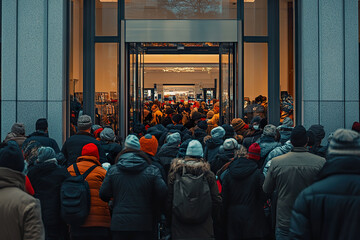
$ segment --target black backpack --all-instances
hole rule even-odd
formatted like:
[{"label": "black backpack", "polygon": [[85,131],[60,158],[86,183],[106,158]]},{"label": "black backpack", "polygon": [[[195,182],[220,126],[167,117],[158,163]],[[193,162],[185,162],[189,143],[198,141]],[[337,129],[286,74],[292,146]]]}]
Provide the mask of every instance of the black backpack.
[{"label": "black backpack", "polygon": [[90,191],[88,183],[85,179],[89,174],[92,171],[98,166],[96,165],[91,166],[82,176],[80,173],[76,163],[73,164],[73,165],[76,176],[72,176],[66,179],[63,183],[61,187],[60,195],[61,201],[61,216],[65,222],[73,226],[78,226],[82,225],[85,221],[90,211],[91,200]]},{"label": "black backpack", "polygon": [[202,223],[211,215],[212,207],[212,202],[209,185],[204,175],[204,173],[198,176],[186,173],[185,165],[183,168],[182,175],[177,174],[174,184],[174,190],[173,205],[172,212],[181,222],[189,224],[198,224]]}]

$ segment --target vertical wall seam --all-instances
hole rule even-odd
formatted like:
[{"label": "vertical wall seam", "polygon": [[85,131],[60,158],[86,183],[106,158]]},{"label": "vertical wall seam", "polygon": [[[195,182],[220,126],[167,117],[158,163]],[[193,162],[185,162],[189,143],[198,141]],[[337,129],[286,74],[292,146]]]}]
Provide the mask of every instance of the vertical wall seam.
[{"label": "vertical wall seam", "polygon": [[49,17],[49,9],[48,4],[49,6],[49,0],[46,0],[45,3],[46,7],[45,5],[46,10],[45,13],[46,14],[45,19],[45,42],[46,46],[45,48],[46,54],[45,52],[46,57],[45,72],[46,92],[46,118],[48,118],[49,106],[48,106],[49,104],[48,99],[49,101],[48,95],[49,97],[49,73],[48,69],[49,65],[48,62],[49,58],[48,51],[49,53],[48,45],[48,41],[49,23],[48,25]]},{"label": "vertical wall seam", "polygon": [[343,76],[343,96],[344,104],[343,102],[344,120],[343,127],[346,128],[346,96],[345,98],[346,90],[346,40],[345,33],[346,35],[345,14],[345,0],[343,0],[343,50],[344,54],[343,59]]},{"label": "vertical wall seam", "polygon": [[16,0],[16,7],[15,26],[16,24],[15,39],[16,48],[15,53],[16,57],[15,74],[15,78],[16,82],[15,87],[16,85],[15,90],[16,95],[15,98],[15,120],[17,123],[18,119],[18,17],[19,13],[18,6],[18,0]]},{"label": "vertical wall seam", "polygon": [[320,125],[321,121],[321,86],[320,82],[321,72],[321,54],[320,47],[321,49],[320,36],[321,27],[320,18],[320,1],[322,0],[318,0],[317,2],[318,6],[318,122]]}]

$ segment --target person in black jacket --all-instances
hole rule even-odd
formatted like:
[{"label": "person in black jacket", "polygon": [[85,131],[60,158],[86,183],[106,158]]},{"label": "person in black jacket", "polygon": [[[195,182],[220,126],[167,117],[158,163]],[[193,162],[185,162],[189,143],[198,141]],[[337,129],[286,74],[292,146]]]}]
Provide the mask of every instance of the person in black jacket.
[{"label": "person in black jacket", "polygon": [[225,135],[225,130],[220,126],[211,130],[211,138],[205,142],[205,149],[204,156],[205,160],[211,164],[212,162],[215,158],[219,151],[220,146],[222,145],[224,141],[223,138]]},{"label": "person in black jacket", "polygon": [[225,171],[222,176],[222,193],[223,199],[224,217],[227,228],[228,240],[253,239],[268,239],[269,231],[269,227],[266,220],[263,207],[266,200],[266,196],[262,189],[262,185],[264,181],[264,176],[258,168],[256,161],[260,160],[260,147],[257,152],[249,152],[247,157],[241,156],[230,163],[228,170]]},{"label": "person in black jacket", "polygon": [[334,134],[329,146],[328,152],[328,159],[319,174],[316,182],[302,191],[297,198],[293,207],[290,229],[290,235],[291,239],[328,240],[337,239],[359,239],[360,233],[359,224],[360,220],[360,136],[356,131],[342,129],[338,129]]},{"label": "person in black jacket", "polygon": [[177,157],[178,152],[181,141],[181,137],[179,133],[175,132],[176,133],[169,134],[166,138],[166,143],[161,147],[156,156],[157,156],[160,161],[160,162],[164,168],[166,176],[169,172],[170,166],[173,159]]},{"label": "person in black jacket", "polygon": [[[113,239],[132,239],[147,240],[152,239],[154,222],[154,206],[163,203],[167,194],[167,187],[161,176],[159,169],[155,166],[151,164],[151,161],[145,153],[139,150],[140,146],[139,140],[134,136],[129,135],[125,143],[126,147],[119,156],[118,162],[109,169],[100,190],[100,198],[104,201],[109,202],[113,197],[113,212],[111,222],[111,230],[113,233]],[[126,144],[127,141],[131,144]]]},{"label": "person in black jacket", "polygon": [[211,163],[211,169],[214,174],[217,174],[218,170],[219,170],[227,163],[231,161],[232,161],[235,156],[235,151],[239,149],[239,145],[235,138],[229,138],[224,141],[224,142],[222,146],[220,146],[219,151],[215,158]]},{"label": "person in black jacket", "polygon": [[55,157],[55,151],[49,147],[42,147],[38,149],[38,158],[34,165],[29,170],[28,175],[27,175],[34,189],[35,193],[34,197],[39,199],[41,203],[41,207],[42,217],[45,229],[45,236],[47,240],[62,240],[66,239],[68,232],[67,226],[60,217],[60,191],[61,185],[66,178],[70,176],[70,175],[66,169],[59,166]]},{"label": "person in black jacket", "polygon": [[53,148],[56,153],[59,153],[60,151],[59,147],[57,143],[54,139],[50,138],[48,132],[48,124],[47,119],[43,118],[41,118],[36,121],[36,131],[29,135],[29,136],[25,141],[23,145],[24,146],[26,146],[28,142],[34,140],[40,143],[42,146],[49,147]]},{"label": "person in black jacket", "polygon": [[66,159],[66,168],[74,163],[75,163],[78,157],[81,156],[82,148],[86,145],[90,143],[94,143],[97,147],[99,151],[100,163],[108,162],[107,161],[104,150],[102,148],[99,141],[98,141],[90,134],[92,123],[91,117],[87,115],[83,115],[78,118],[78,122],[77,124],[79,131],[78,133],[74,135],[67,139],[63,145],[61,151],[64,155]]},{"label": "person in black jacket", "polygon": [[114,131],[110,128],[105,128],[101,131],[100,135],[100,139],[101,139],[100,143],[104,151],[108,162],[112,165],[115,163],[116,156],[122,151],[122,146],[119,144],[118,144],[115,142],[116,138]]}]

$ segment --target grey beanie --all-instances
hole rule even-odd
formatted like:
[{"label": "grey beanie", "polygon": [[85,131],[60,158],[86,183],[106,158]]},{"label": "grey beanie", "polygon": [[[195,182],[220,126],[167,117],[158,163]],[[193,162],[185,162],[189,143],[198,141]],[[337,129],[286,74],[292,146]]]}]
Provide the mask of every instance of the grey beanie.
[{"label": "grey beanie", "polygon": [[328,152],[329,155],[353,155],[360,156],[360,134],[352,130],[344,129],[339,129],[334,132],[334,133],[329,145]]},{"label": "grey beanie", "polygon": [[11,132],[17,135],[18,136],[25,136],[25,127],[23,123],[14,123],[11,129]]},{"label": "grey beanie", "polygon": [[288,117],[287,117],[285,118],[284,119],[282,125],[285,126],[289,127],[293,127],[294,124],[292,119]]},{"label": "grey beanie", "polygon": [[78,118],[77,125],[79,130],[86,130],[91,128],[92,126],[92,121],[90,116],[86,115],[83,115]]},{"label": "grey beanie", "polygon": [[174,132],[176,133],[173,133],[167,136],[166,139],[166,143],[169,144],[180,144],[181,140],[181,136],[178,132]]},{"label": "grey beanie", "polygon": [[113,130],[113,129],[107,127],[105,128],[101,131],[100,136],[101,140],[106,141],[114,141],[115,139],[115,134]]},{"label": "grey beanie", "polygon": [[219,126],[211,130],[211,137],[214,138],[220,138],[220,139],[224,137],[226,132],[225,131],[223,127]]},{"label": "grey beanie", "polygon": [[263,136],[267,136],[275,138],[276,136],[276,130],[277,128],[273,125],[271,124],[269,124],[265,126],[263,130]]},{"label": "grey beanie", "polygon": [[203,156],[203,148],[201,144],[198,140],[193,140],[189,142],[186,152],[186,156],[198,157],[202,158]]},{"label": "grey beanie", "polygon": [[43,162],[50,159],[54,159],[56,156],[56,154],[53,148],[49,147],[41,147],[37,150],[38,152],[38,162]]},{"label": "grey beanie", "polygon": [[307,130],[313,132],[315,136],[315,143],[321,143],[322,140],[325,136],[325,131],[323,126],[319,124],[315,124],[317,125],[313,125]]},{"label": "grey beanie", "polygon": [[129,134],[125,140],[125,148],[128,148],[136,150],[140,150],[140,144],[139,140],[135,135],[131,134],[130,136]]},{"label": "grey beanie", "polygon": [[225,150],[231,150],[238,149],[239,147],[239,145],[237,141],[235,141],[237,140],[233,138],[229,138],[225,140],[223,144],[224,151]]}]

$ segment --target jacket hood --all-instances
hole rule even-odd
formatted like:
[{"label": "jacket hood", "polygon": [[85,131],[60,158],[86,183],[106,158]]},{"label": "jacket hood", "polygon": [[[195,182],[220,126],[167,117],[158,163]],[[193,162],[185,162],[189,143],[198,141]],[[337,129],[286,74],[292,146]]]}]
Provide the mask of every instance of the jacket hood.
[{"label": "jacket hood", "polygon": [[122,154],[119,158],[119,160],[117,164],[116,164],[119,169],[130,172],[139,172],[143,170],[150,165],[145,161],[145,159],[135,152],[129,152]]},{"label": "jacket hood", "polygon": [[58,166],[57,161],[54,157],[54,159],[50,159],[40,163],[37,163],[28,170],[31,170],[34,174],[38,174],[44,176],[45,174],[45,176],[51,173],[51,171],[55,170],[55,169],[59,168],[59,164]]},{"label": "jacket hood", "polygon": [[239,179],[243,179],[249,176],[254,172],[257,170],[258,166],[254,161],[244,158],[240,158],[236,159],[230,164],[229,169],[229,174],[234,178]]},{"label": "jacket hood", "polygon": [[226,150],[222,147],[219,148],[219,152],[218,154],[221,159],[229,159],[234,158],[235,154],[235,150],[234,149],[232,150]]},{"label": "jacket hood", "polygon": [[206,142],[208,147],[211,149],[213,149],[223,144],[224,140],[223,139],[215,138],[211,138]]},{"label": "jacket hood", "polygon": [[204,161],[203,159],[199,158],[194,158],[186,156],[185,159],[174,159],[171,164],[171,168],[172,170],[169,174],[169,176],[178,173],[178,174],[182,174],[183,168],[184,166],[186,168],[186,172],[193,175],[198,176],[204,173],[207,175],[211,172],[210,168],[210,164]]},{"label": "jacket hood", "polygon": [[335,174],[353,174],[360,175],[360,157],[358,156],[334,156],[332,157],[326,161],[323,167],[318,175],[317,181],[321,180]]},{"label": "jacket hood", "polygon": [[22,189],[20,190],[25,190],[25,175],[20,172],[12,170],[12,169],[0,167],[0,189],[10,187],[16,187]]},{"label": "jacket hood", "polygon": [[101,164],[98,158],[91,156],[81,156],[79,157],[78,157],[76,162],[78,162],[87,161],[92,162],[97,165],[101,166]]}]

